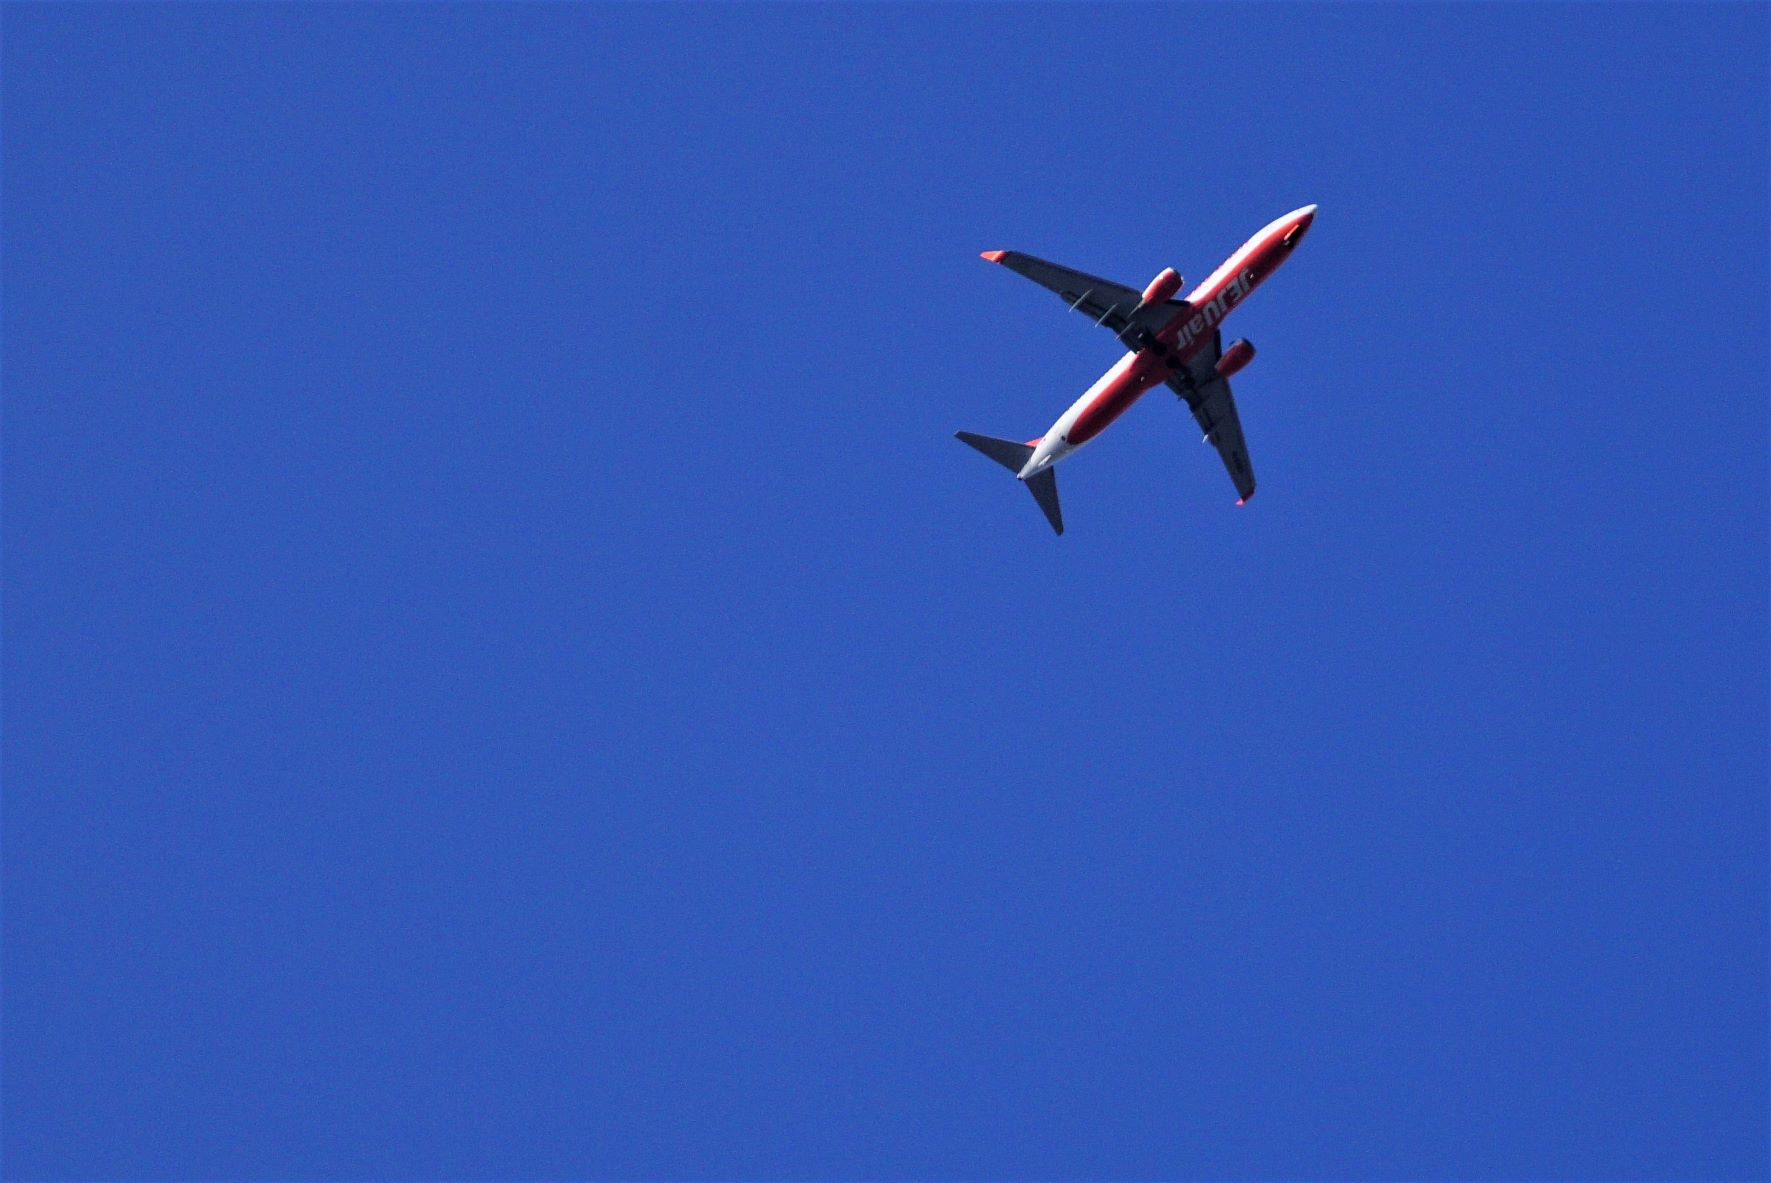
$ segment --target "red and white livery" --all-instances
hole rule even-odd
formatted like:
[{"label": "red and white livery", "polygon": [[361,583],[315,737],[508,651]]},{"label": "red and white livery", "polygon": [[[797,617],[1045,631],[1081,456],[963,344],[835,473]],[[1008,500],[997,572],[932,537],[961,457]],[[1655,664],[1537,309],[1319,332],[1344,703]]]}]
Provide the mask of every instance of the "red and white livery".
[{"label": "red and white livery", "polygon": [[1219,326],[1223,319],[1288,258],[1313,222],[1317,206],[1309,205],[1287,214],[1261,229],[1184,299],[1173,299],[1183,281],[1173,269],[1163,270],[1142,292],[1011,250],[986,252],[981,257],[1016,271],[1060,295],[1073,308],[1113,331],[1129,351],[1073,404],[1041,438],[1020,443],[960,431],[956,437],[1012,470],[1030,489],[1056,532],[1063,533],[1053,467],[1097,436],[1150,388],[1166,383],[1189,407],[1209,442],[1218,450],[1238,491],[1240,506],[1253,494],[1255,483],[1228,379],[1252,359],[1255,348],[1245,340],[1223,348]]}]

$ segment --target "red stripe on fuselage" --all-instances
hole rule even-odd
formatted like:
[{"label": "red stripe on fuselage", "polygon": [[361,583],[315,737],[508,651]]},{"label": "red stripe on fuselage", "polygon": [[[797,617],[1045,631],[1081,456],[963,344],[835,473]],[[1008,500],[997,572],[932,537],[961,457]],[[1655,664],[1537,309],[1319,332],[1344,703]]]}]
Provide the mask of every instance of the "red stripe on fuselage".
[{"label": "red stripe on fuselage", "polygon": [[1166,367],[1149,357],[1140,355],[1127,369],[1101,390],[1071,425],[1064,438],[1070,444],[1080,446],[1104,430],[1147,391],[1164,380],[1168,371]]},{"label": "red stripe on fuselage", "polygon": [[1245,246],[1186,299],[1191,308],[1178,315],[1156,335],[1166,350],[1186,334],[1186,344],[1166,362],[1141,352],[1130,366],[1102,390],[1077,418],[1064,438],[1077,447],[1098,435],[1150,389],[1159,384],[1201,350],[1224,317],[1290,255],[1282,240],[1298,223],[1289,219]]}]

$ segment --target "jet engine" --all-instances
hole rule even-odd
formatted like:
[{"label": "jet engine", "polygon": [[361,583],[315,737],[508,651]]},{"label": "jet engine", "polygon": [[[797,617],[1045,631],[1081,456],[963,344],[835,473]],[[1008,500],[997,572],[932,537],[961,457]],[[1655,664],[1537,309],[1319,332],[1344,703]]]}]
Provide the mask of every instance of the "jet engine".
[{"label": "jet engine", "polygon": [[1172,268],[1166,268],[1155,277],[1143,292],[1139,307],[1159,305],[1171,299],[1182,285],[1182,277]]},{"label": "jet engine", "polygon": [[1245,367],[1255,356],[1255,347],[1245,339],[1239,339],[1226,349],[1214,367],[1219,377],[1227,379]]},{"label": "jet engine", "polygon": [[1183,279],[1173,268],[1166,268],[1154,278],[1144,291],[1138,303],[1133,309],[1120,336],[1121,342],[1134,351],[1152,350],[1159,355],[1162,351],[1155,339],[1154,333],[1146,326],[1140,323],[1140,317],[1146,308],[1157,307],[1167,302],[1180,289]]}]

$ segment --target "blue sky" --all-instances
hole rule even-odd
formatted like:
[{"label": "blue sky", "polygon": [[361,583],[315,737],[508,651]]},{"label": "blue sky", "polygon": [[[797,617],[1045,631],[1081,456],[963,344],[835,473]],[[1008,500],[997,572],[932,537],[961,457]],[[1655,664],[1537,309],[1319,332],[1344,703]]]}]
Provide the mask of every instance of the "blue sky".
[{"label": "blue sky", "polygon": [[[1767,19],[1765,6],[1275,6],[7,6],[4,10],[4,1174],[19,1179],[1762,1179],[1767,1166]],[[1069,533],[1054,539],[1023,490],[951,432],[1033,437],[1115,359],[1112,339],[976,252],[1017,248],[1139,285],[1168,264],[1197,280],[1268,219],[1311,201],[1322,209],[1301,251],[1229,323],[1261,350],[1236,387],[1261,492],[1246,509],[1174,400],[1156,391],[1061,473]]]}]

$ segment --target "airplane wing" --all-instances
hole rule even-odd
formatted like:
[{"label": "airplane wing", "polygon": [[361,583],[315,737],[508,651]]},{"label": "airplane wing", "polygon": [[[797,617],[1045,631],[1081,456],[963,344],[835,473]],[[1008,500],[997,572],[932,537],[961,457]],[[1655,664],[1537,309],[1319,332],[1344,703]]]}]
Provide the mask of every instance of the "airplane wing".
[{"label": "airplane wing", "polygon": [[[1131,326],[1131,316],[1141,300],[1141,291],[1013,250],[984,252],[983,257],[1015,271],[1057,294],[1074,309],[1119,335]],[[1138,316],[1138,323],[1152,333],[1160,332],[1179,311],[1188,307],[1185,301],[1171,300],[1165,304],[1146,308]]]},{"label": "airplane wing", "polygon": [[1216,373],[1215,366],[1222,353],[1221,333],[1214,333],[1211,343],[1190,360],[1186,371],[1170,378],[1167,383],[1188,405],[1205,436],[1219,453],[1242,501],[1246,501],[1254,493],[1255,481],[1229,382]]}]

